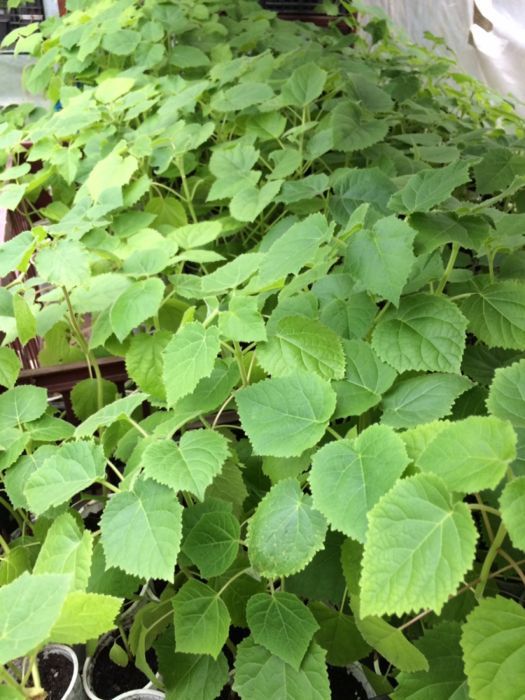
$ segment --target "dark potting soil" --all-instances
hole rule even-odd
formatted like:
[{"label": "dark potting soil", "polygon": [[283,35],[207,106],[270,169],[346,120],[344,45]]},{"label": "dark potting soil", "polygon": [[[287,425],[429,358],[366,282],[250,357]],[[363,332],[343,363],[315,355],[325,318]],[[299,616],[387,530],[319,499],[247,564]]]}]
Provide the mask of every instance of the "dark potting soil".
[{"label": "dark potting soil", "polygon": [[60,700],[65,693],[72,679],[73,669],[73,665],[70,659],[61,654],[49,652],[44,655],[39,655],[38,660],[38,667],[40,676],[41,686],[47,691],[47,700]]},{"label": "dark potting soil", "polygon": [[328,672],[330,684],[332,700],[367,700],[367,694],[358,680],[344,668],[328,666]]},{"label": "dark potting soil", "polygon": [[[149,681],[145,674],[136,667],[131,660],[125,668],[113,663],[109,656],[111,645],[107,645],[97,654],[93,669],[92,678],[92,689],[96,695],[104,700],[110,700],[120,694],[131,690],[140,689],[147,685]],[[151,668],[156,671],[158,667],[155,652],[150,648],[146,653],[146,658]]]}]

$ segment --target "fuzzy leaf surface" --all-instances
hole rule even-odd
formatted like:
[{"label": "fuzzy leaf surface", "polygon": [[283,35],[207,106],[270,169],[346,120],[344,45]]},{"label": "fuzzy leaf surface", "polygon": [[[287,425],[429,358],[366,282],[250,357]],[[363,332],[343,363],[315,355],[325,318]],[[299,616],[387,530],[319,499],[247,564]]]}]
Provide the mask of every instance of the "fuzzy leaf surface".
[{"label": "fuzzy leaf surface", "polygon": [[231,512],[213,511],[203,515],[189,532],[183,543],[182,550],[198,567],[202,576],[208,579],[223,573],[232,565],[238,554],[240,538],[240,528],[239,521]]},{"label": "fuzzy leaf surface", "polygon": [[50,633],[50,638],[52,642],[67,644],[85,644],[88,640],[96,638],[114,628],[116,619],[123,601],[121,598],[93,593],[88,593],[81,591],[75,591],[68,594],[59,616]]},{"label": "fuzzy leaf surface", "polygon": [[469,322],[469,329],[482,341],[490,347],[494,347],[520,350],[525,349],[525,285],[519,282],[510,280],[503,280],[487,285],[478,284],[475,292],[462,303],[461,307]]},{"label": "fuzzy leaf surface", "polygon": [[509,420],[514,426],[524,428],[525,426],[525,360],[522,360],[508,367],[497,368],[490,388],[487,403],[487,407],[490,413],[500,418]]},{"label": "fuzzy leaf surface", "polygon": [[361,616],[393,614],[399,615],[428,608],[439,612],[450,595],[454,592],[473,562],[477,537],[477,531],[467,505],[460,502],[454,503],[443,482],[434,474],[420,474],[402,480],[378,502],[369,515],[369,526],[363,557],[361,607]]},{"label": "fuzzy leaf surface", "polygon": [[392,196],[389,202],[389,208],[399,213],[427,212],[433,207],[447,199],[457,187],[469,181],[469,165],[459,160],[444,167],[427,169],[421,171],[410,177],[404,187]]},{"label": "fuzzy leaf surface", "polygon": [[195,654],[208,654],[216,659],[227,639],[230,623],[230,616],[226,605],[214,590],[202,582],[193,579],[186,582],[177,593],[173,600],[176,648],[179,652]]},{"label": "fuzzy leaf surface", "polygon": [[500,506],[503,522],[508,531],[511,540],[514,547],[525,551],[525,522],[523,516],[525,505],[525,476],[520,476],[507,483],[500,497]]},{"label": "fuzzy leaf surface", "polygon": [[135,282],[118,297],[113,304],[110,311],[110,321],[112,329],[119,340],[123,341],[133,329],[156,314],[160,306],[164,292],[164,284],[160,278],[152,278]]}]

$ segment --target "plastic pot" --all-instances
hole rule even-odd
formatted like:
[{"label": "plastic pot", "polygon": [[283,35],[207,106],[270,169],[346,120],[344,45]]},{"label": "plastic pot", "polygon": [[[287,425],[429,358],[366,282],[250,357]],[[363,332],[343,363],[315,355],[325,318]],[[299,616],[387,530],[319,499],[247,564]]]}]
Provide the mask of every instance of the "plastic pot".
[{"label": "plastic pot", "polygon": [[[102,637],[94,654],[92,657],[87,657],[83,666],[82,679],[83,688],[86,696],[91,700],[104,700],[95,693],[93,686],[93,674],[95,665],[98,655],[101,651],[114,643],[115,639],[114,633],[108,633]],[[150,691],[154,686],[149,680],[143,687],[124,692],[118,695],[119,698],[125,697],[138,696],[143,693],[158,692],[154,690]],[[158,695],[151,696],[151,700]],[[163,697],[165,695],[159,694]]]},{"label": "plastic pot", "polygon": [[115,697],[113,700],[160,700],[165,698],[165,694],[161,691],[150,689],[144,690],[134,690],[123,693]]},{"label": "plastic pot", "polygon": [[72,675],[71,680],[67,688],[61,697],[61,700],[86,700],[79,673],[79,665],[77,656],[72,648],[59,644],[48,644],[40,654],[40,658],[44,660],[51,654],[54,654],[65,657],[72,665]]}]

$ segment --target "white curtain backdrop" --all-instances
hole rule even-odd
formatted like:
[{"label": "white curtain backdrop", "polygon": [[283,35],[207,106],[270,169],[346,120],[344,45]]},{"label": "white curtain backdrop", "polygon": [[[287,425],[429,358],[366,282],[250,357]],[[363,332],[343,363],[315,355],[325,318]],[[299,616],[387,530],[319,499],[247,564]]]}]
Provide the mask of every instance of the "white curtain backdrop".
[{"label": "white curtain backdrop", "polygon": [[[379,7],[416,42],[424,42],[423,32],[428,31],[435,35],[443,37],[448,45],[456,54],[459,66],[505,96],[510,94],[525,103],[525,0],[365,0],[368,5]],[[518,105],[518,111],[525,116],[525,105]]]}]

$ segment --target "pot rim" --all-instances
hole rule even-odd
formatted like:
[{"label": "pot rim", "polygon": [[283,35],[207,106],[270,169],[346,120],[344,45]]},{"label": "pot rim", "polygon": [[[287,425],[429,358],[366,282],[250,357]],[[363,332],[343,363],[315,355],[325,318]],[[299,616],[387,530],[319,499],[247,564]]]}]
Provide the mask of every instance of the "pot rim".
[{"label": "pot rim", "polygon": [[165,698],[165,693],[162,692],[155,689],[139,689],[137,690],[133,690],[127,691],[113,698],[113,700],[127,700],[132,698],[137,695],[141,696],[145,695],[159,700]]},{"label": "pot rim", "polygon": [[49,644],[42,650],[44,655],[46,651],[48,652],[61,654],[69,658],[73,665],[73,670],[71,680],[66,690],[62,696],[62,700],[67,699],[73,690],[79,674],[79,665],[78,658],[74,650],[70,646],[59,644]]}]

